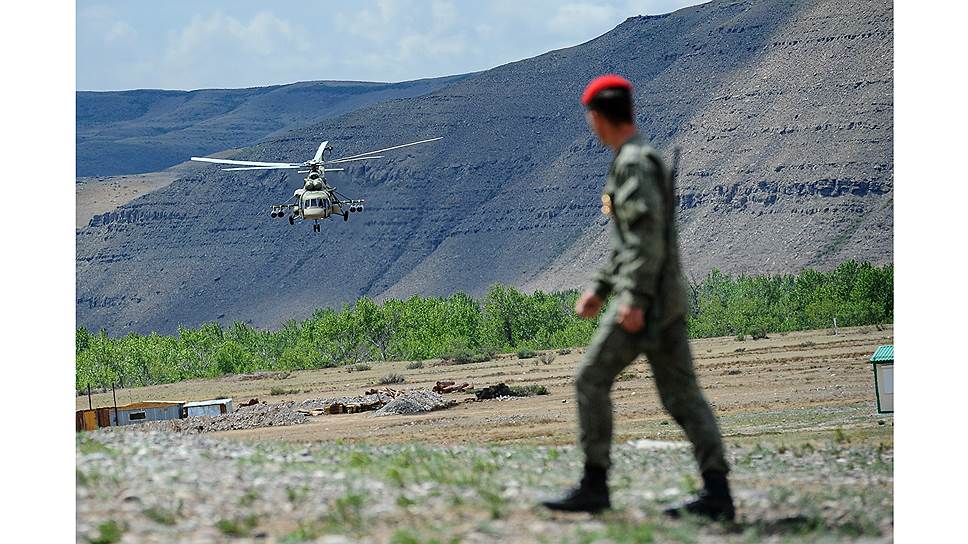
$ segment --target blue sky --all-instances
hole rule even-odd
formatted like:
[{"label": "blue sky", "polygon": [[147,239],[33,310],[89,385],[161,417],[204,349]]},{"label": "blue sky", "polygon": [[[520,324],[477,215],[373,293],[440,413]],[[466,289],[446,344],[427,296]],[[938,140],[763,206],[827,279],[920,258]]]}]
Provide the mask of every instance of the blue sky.
[{"label": "blue sky", "polygon": [[665,13],[702,2],[695,0],[593,0],[568,2],[504,0],[477,2],[448,0],[366,0],[354,2],[282,0],[270,3],[250,0],[162,1],[78,0],[76,7],[76,88],[80,90],[112,90],[142,88],[185,89],[258,86],[312,80],[399,81],[477,71],[587,41],[609,30],[630,16]]}]

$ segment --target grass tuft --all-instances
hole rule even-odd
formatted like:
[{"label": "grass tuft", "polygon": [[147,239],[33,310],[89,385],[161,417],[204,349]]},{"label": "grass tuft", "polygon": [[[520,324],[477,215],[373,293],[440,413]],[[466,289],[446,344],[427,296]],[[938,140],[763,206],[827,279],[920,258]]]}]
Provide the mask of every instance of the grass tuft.
[{"label": "grass tuft", "polygon": [[536,384],[530,384],[528,385],[514,385],[509,387],[511,391],[512,395],[522,397],[526,396],[545,395],[550,394],[545,386]]},{"label": "grass tuft", "polygon": [[162,525],[172,526],[177,523],[177,519],[176,512],[160,507],[150,507],[143,510],[143,514],[150,519],[155,522]]},{"label": "grass tuft", "polygon": [[402,375],[397,373],[391,373],[381,377],[378,383],[381,385],[387,385],[404,383],[406,378]]},{"label": "grass tuft", "polygon": [[281,387],[272,387],[270,390],[270,395],[273,396],[285,395],[296,394],[300,393],[301,391],[297,389],[288,389]]},{"label": "grass tuft", "polygon": [[252,531],[258,524],[258,518],[254,515],[249,515],[241,518],[229,519],[222,519],[216,522],[215,527],[226,536],[235,537],[246,537],[250,535]]},{"label": "grass tuft", "polygon": [[98,535],[88,539],[90,544],[113,544],[120,541],[125,530],[124,526],[113,520],[109,520],[98,525]]}]

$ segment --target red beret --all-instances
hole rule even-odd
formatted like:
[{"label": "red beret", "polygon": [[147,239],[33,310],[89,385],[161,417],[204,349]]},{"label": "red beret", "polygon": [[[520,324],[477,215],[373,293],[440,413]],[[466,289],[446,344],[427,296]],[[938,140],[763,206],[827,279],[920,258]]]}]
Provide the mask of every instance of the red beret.
[{"label": "red beret", "polygon": [[611,88],[623,88],[632,91],[632,85],[627,79],[615,74],[606,74],[593,79],[586,87],[582,95],[581,100],[582,105],[587,106],[597,93],[603,90]]}]

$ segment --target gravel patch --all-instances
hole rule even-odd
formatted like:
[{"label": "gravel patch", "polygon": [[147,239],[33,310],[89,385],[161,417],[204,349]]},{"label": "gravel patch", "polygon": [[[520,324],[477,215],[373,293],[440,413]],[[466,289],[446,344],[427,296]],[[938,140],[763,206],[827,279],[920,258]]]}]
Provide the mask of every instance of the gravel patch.
[{"label": "gravel patch", "polygon": [[536,506],[537,501],[555,495],[576,482],[581,469],[581,454],[573,447],[513,446],[450,446],[256,443],[208,436],[154,431],[131,433],[102,430],[79,434],[76,443],[76,542],[95,541],[106,523],[122,530],[121,543],[202,542],[471,542],[695,542],[699,543],[798,542],[891,542],[893,531],[893,450],[883,447],[843,445],[729,447],[728,457],[733,469],[733,487],[740,519],[738,528],[665,520],[660,509],[690,497],[698,478],[690,450],[685,448],[644,450],[629,444],[615,445],[610,480],[614,510],[601,516],[551,514]]},{"label": "gravel patch", "polygon": [[375,416],[398,415],[409,415],[447,408],[457,403],[453,400],[447,399],[434,391],[416,390],[407,392],[402,395],[395,398],[374,413]]}]

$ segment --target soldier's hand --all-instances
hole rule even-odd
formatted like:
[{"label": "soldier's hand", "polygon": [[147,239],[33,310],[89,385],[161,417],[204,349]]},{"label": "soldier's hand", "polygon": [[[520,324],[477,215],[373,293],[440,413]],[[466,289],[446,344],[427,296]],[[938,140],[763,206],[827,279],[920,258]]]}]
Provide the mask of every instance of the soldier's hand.
[{"label": "soldier's hand", "polygon": [[634,334],[640,332],[644,327],[644,313],[642,309],[627,304],[620,306],[617,317],[617,321],[620,326],[628,332]]},{"label": "soldier's hand", "polygon": [[595,291],[587,291],[581,295],[576,303],[575,310],[576,314],[587,319],[593,318],[601,309],[604,300],[593,292]]}]

